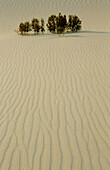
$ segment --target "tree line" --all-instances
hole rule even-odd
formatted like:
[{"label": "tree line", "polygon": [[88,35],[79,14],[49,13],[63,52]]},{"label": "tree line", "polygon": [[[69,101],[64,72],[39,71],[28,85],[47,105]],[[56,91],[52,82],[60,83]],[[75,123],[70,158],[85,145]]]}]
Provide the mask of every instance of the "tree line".
[{"label": "tree line", "polygon": [[[62,33],[71,31],[72,32],[76,32],[80,30],[81,30],[81,20],[77,17],[79,16],[74,15],[70,15],[69,14],[68,19],[67,21],[66,15],[62,15],[60,12],[58,16],[54,15],[51,15],[48,19],[48,21],[46,25],[48,30],[52,33],[56,33],[60,34]],[[33,31],[38,34],[40,32],[44,33],[45,31],[45,25],[44,20],[42,17],[40,21],[36,18],[33,18],[31,22],[32,23],[27,22],[23,23],[22,21],[19,25],[19,30],[22,35],[26,33],[26,32],[28,33],[29,31]]]}]

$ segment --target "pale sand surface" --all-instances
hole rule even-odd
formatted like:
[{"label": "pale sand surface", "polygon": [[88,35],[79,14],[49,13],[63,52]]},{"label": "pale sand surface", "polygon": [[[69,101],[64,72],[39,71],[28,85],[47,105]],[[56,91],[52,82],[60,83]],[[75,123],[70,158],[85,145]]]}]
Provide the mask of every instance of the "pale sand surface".
[{"label": "pale sand surface", "polygon": [[[85,1],[85,0],[80,1],[74,0],[52,1],[48,0],[36,1],[23,0],[19,1],[15,0],[5,1],[0,1],[0,170],[110,170],[110,0]],[[47,34],[35,36],[20,36],[13,32],[21,21],[30,20],[38,13],[41,17],[46,18],[53,13],[57,14],[59,12],[76,14],[83,20],[83,32],[72,34],[65,34],[63,38],[57,35]]]}]

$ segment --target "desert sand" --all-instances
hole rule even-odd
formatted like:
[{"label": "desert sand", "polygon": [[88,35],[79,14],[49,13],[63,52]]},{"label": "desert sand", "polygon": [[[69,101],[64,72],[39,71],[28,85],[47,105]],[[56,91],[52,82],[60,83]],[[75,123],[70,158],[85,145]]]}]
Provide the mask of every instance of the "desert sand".
[{"label": "desert sand", "polygon": [[[108,0],[58,0],[60,1],[52,0],[20,0],[0,0],[0,170],[110,170],[110,1]],[[63,14],[76,14],[82,21],[82,31],[78,33],[70,33],[60,37],[47,32],[43,35],[29,36],[19,36],[13,31],[18,28],[20,22],[25,21],[31,21],[32,17],[44,18],[46,23],[50,14],[57,14],[60,12]]]}]

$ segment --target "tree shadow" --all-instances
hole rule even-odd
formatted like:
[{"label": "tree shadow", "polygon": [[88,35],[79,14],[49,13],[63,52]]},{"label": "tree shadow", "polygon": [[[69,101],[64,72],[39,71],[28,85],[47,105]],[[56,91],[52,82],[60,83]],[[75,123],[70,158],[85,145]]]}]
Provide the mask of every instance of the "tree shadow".
[{"label": "tree shadow", "polygon": [[108,34],[106,35],[110,34],[110,32],[98,31],[93,31],[83,30],[85,31],[71,32],[67,32],[63,34],[67,36],[63,36],[66,37],[86,37],[87,35],[85,34],[101,34],[99,35],[104,34]]},{"label": "tree shadow", "polygon": [[98,31],[90,31],[86,30],[88,31],[84,30],[86,31],[81,31],[76,33],[84,33],[97,34],[110,34],[110,32]]},{"label": "tree shadow", "polygon": [[71,32],[66,32],[62,34],[52,33],[46,33],[40,34],[42,33],[38,34],[32,33],[27,33],[23,35],[21,35],[19,32],[18,35],[24,36],[33,36],[46,38],[48,37],[55,38],[59,38],[57,37],[62,38],[60,37],[64,38],[63,37],[69,38],[70,36],[71,38],[76,37],[85,37],[87,36],[83,34],[110,34],[110,32],[106,32],[102,31],[104,32],[100,31],[93,31],[83,30],[85,31]]},{"label": "tree shadow", "polygon": [[60,37],[64,37],[68,38],[72,37],[70,38],[81,37],[86,37],[83,35],[79,35],[75,34],[77,35],[73,34],[75,35],[71,34],[63,34],[65,35]]},{"label": "tree shadow", "polygon": [[73,32],[66,32],[61,34],[55,33],[51,33],[37,34],[33,34],[33,33],[28,35],[32,36],[41,37],[47,37],[45,38],[49,37],[52,37],[56,38],[60,37],[58,38],[65,37],[84,37],[81,35],[75,34],[78,32],[71,33]]}]

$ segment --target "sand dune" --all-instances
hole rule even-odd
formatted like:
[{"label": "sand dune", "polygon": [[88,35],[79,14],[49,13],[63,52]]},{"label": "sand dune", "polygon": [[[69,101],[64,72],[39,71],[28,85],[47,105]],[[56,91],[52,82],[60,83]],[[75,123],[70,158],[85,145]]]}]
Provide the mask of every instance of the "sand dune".
[{"label": "sand dune", "polygon": [[[87,1],[83,0],[61,1],[51,0],[30,1],[26,0],[16,1],[0,1],[0,170],[110,170],[110,80],[110,24],[108,20],[110,16],[110,4],[109,0]],[[47,18],[50,13],[57,13],[60,11],[67,14],[74,12],[83,20],[83,29],[80,33],[70,34],[66,34],[61,37],[47,33],[43,35],[29,36],[20,36],[13,32],[13,31],[20,21],[31,19],[38,13],[38,17],[42,17]]]}]

